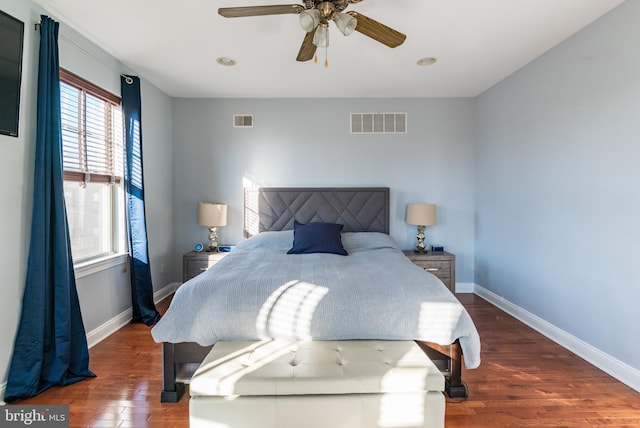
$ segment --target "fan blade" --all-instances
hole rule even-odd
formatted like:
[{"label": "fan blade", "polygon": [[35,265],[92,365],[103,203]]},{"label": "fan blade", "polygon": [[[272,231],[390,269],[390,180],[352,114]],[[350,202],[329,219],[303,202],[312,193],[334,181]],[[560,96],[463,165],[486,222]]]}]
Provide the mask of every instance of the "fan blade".
[{"label": "fan blade", "polygon": [[357,24],[355,30],[371,38],[392,48],[394,48],[402,44],[407,36],[389,27],[363,15],[356,12],[350,11],[348,14],[356,18]]},{"label": "fan blade", "polygon": [[293,5],[279,5],[257,6],[239,7],[219,8],[218,11],[219,15],[229,18],[270,15],[287,14],[299,14],[304,10],[304,6],[292,4]]},{"label": "fan blade", "polygon": [[296,59],[297,61],[302,62],[310,60],[314,57],[317,47],[313,43],[314,34],[317,28],[312,31],[306,33],[305,37],[299,51],[298,55]]}]

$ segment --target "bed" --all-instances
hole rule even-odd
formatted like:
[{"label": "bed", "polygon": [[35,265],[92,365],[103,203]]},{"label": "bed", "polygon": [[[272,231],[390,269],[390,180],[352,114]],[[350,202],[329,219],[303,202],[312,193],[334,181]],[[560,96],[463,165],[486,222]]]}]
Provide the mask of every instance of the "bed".
[{"label": "bed", "polygon": [[[389,188],[262,188],[245,190],[245,240],[237,245],[234,251],[207,271],[182,285],[177,291],[168,310],[151,332],[155,341],[163,343],[163,381],[162,402],[177,402],[184,391],[184,383],[218,340],[262,340],[266,339],[323,340],[374,339],[383,340],[415,340],[446,375],[446,393],[452,397],[464,397],[467,393],[461,374],[463,358],[467,368],[477,367],[480,362],[480,341],[470,316],[440,280],[416,266],[404,256],[389,234]],[[319,231],[325,236],[334,236],[329,253],[312,248],[304,254],[286,254],[294,249],[307,250],[305,238]],[[339,255],[341,249],[348,255]]]}]

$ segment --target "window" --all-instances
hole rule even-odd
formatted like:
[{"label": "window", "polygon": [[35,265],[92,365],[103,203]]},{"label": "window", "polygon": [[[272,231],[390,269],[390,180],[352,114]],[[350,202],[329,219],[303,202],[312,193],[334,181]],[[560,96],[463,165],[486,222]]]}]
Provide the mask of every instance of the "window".
[{"label": "window", "polygon": [[124,247],[123,240],[123,159],[122,116],[118,97],[61,68],[60,72],[63,161],[65,202],[69,226],[73,259],[76,264],[123,252]]}]

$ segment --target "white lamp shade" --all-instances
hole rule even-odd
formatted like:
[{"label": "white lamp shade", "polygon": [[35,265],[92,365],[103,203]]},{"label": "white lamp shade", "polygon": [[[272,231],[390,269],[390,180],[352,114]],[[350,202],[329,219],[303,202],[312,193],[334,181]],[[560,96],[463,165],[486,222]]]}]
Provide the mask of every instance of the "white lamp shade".
[{"label": "white lamp shade", "polygon": [[338,12],[334,14],[333,20],[338,28],[344,36],[348,36],[353,33],[357,25],[357,19],[349,14]]},{"label": "white lamp shade", "polygon": [[212,227],[225,226],[227,222],[227,205],[213,202],[200,202],[198,208],[198,224],[203,226]]},{"label": "white lamp shade", "polygon": [[313,40],[313,44],[317,47],[325,47],[325,48],[329,46],[329,34],[328,27],[326,24],[322,24],[317,27]]},{"label": "white lamp shade", "polygon": [[406,223],[412,225],[428,226],[432,226],[436,224],[436,204],[411,203],[407,204]]},{"label": "white lamp shade", "polygon": [[321,20],[321,12],[316,9],[310,9],[304,11],[300,13],[300,24],[304,31],[309,32],[313,31],[319,24]]}]

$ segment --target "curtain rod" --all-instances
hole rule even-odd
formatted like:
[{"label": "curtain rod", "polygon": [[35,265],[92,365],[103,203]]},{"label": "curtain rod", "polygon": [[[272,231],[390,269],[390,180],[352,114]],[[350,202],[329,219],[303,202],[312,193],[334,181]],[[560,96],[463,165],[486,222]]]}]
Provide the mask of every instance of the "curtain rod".
[{"label": "curtain rod", "polygon": [[[86,50],[72,41],[72,40],[66,37],[61,36],[61,38],[72,44],[77,48],[88,55],[92,57],[97,61],[114,71],[118,72],[121,77],[124,77],[127,84],[132,84],[133,80],[131,76],[117,71],[112,68],[99,58],[92,53]],[[41,26],[41,21],[35,22],[34,29],[35,31],[39,31]]]}]

